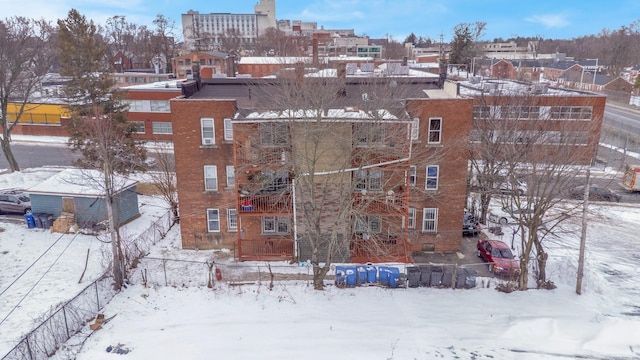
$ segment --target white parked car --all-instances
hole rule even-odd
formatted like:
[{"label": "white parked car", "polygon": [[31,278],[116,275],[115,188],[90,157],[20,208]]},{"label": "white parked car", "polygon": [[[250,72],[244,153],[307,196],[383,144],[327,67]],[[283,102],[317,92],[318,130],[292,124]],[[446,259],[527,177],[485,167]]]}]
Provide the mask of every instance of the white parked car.
[{"label": "white parked car", "polygon": [[494,223],[504,224],[513,223],[517,222],[518,218],[522,215],[532,214],[536,210],[532,208],[530,209],[527,208],[526,204],[521,204],[523,208],[519,208],[514,206],[510,208],[509,207],[495,208],[490,209],[488,216],[488,220]]}]

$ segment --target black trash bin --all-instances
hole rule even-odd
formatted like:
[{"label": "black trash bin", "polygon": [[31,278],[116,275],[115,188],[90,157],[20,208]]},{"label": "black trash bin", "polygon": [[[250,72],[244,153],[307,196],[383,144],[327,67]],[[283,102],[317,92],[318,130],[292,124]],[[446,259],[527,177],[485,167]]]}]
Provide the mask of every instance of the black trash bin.
[{"label": "black trash bin", "polygon": [[440,284],[440,286],[445,287],[451,287],[453,283],[453,267],[451,266],[443,266],[442,278]]},{"label": "black trash bin", "polygon": [[44,213],[43,213],[38,216],[42,224],[42,228],[45,229],[49,229],[51,225],[49,222],[48,217],[51,215]]},{"label": "black trash bin", "polygon": [[420,286],[426,287],[430,286],[430,284],[431,266],[427,265],[421,265],[418,267],[420,270]]},{"label": "black trash bin", "polygon": [[467,289],[476,287],[476,280],[477,274],[476,270],[469,268],[465,268],[465,272],[466,276],[465,281],[465,288]]},{"label": "black trash bin", "polygon": [[431,268],[430,279],[430,286],[433,287],[437,287],[441,285],[441,283],[443,275],[443,270],[441,266],[434,266]]},{"label": "black trash bin", "polygon": [[42,214],[33,214],[34,219],[36,228],[43,228],[42,220],[40,216]]},{"label": "black trash bin", "polygon": [[414,288],[420,286],[421,276],[421,272],[420,268],[413,266],[415,267],[407,267],[407,286],[411,288]]}]

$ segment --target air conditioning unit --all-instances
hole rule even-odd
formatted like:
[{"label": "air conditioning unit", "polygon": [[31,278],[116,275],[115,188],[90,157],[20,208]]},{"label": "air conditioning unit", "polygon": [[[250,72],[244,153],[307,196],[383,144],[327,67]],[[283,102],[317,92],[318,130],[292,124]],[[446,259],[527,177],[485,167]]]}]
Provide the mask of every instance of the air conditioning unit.
[{"label": "air conditioning unit", "polygon": [[204,138],[203,140],[203,144],[205,145],[209,145],[213,144],[214,140],[213,138]]}]

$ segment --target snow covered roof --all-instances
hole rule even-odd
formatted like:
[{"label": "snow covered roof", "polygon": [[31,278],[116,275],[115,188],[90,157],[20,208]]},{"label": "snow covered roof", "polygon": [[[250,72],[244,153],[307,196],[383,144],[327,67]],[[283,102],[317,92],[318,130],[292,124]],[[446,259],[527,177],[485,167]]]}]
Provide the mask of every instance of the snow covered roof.
[{"label": "snow covered roof", "polygon": [[246,64],[264,64],[281,65],[285,64],[306,63],[311,63],[312,59],[309,57],[242,57],[238,63],[239,65]]},{"label": "snow covered roof", "polygon": [[[397,120],[397,117],[393,115],[386,110],[382,109],[378,110],[377,116],[374,114],[360,110],[356,107],[348,107],[341,109],[329,109],[321,115],[323,120],[331,120],[335,121],[344,120],[352,120],[356,119],[365,120],[377,119],[386,120]],[[240,120],[271,120],[276,119],[299,120],[317,119],[317,110],[286,110],[281,112],[274,111],[250,113],[246,118]]]},{"label": "snow covered roof", "polygon": [[[70,168],[62,171],[52,176],[46,180],[26,190],[28,194],[57,195],[68,195],[76,197],[96,197],[105,195],[104,185],[104,177],[101,171],[86,169]],[[116,175],[114,178],[114,193],[119,193],[137,184],[137,181]]]}]

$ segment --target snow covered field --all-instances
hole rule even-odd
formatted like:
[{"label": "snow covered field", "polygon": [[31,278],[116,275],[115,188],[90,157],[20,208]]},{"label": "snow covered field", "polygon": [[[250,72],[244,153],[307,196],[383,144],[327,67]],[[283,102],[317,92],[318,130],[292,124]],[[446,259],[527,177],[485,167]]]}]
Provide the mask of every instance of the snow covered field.
[{"label": "snow covered field", "polygon": [[[74,337],[55,355],[54,359],[213,359],[299,358],[312,359],[571,359],[640,359],[640,240],[637,235],[640,224],[640,207],[621,204],[595,204],[590,209],[583,296],[574,294],[581,218],[572,218],[568,225],[570,231],[560,238],[548,239],[549,254],[548,277],[559,287],[554,290],[532,290],[507,294],[495,291],[496,279],[478,278],[476,288],[468,290],[423,288],[407,289],[387,289],[376,287],[341,289],[330,286],[323,292],[314,291],[306,281],[278,281],[270,292],[266,282],[235,286],[219,281],[213,288],[175,285],[163,286],[163,281],[150,281],[146,288],[140,282],[142,269],[156,267],[157,262],[143,260],[133,275],[134,283],[114,298],[102,311],[107,318],[113,317],[103,328],[91,333],[88,327]],[[58,238],[51,234],[0,218],[0,263],[3,267],[0,276],[0,354],[5,354],[46,310],[70,297],[101,273],[106,258],[104,246],[93,237]],[[154,249],[149,256],[201,260],[215,258],[214,252],[180,250],[179,229],[175,228]],[[151,222],[164,209],[156,199],[145,198],[144,217],[131,223]],[[35,182],[36,174],[0,175],[0,185]],[[77,284],[89,248],[90,252],[89,270],[82,284]],[[278,263],[280,271],[300,272],[300,266]],[[57,240],[53,249],[33,266],[28,267]],[[181,277],[194,276],[187,270],[182,270]],[[223,264],[230,265],[234,262],[227,257]],[[25,275],[12,284],[28,268]]]}]

